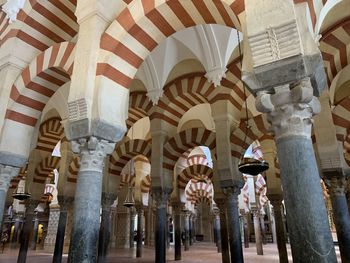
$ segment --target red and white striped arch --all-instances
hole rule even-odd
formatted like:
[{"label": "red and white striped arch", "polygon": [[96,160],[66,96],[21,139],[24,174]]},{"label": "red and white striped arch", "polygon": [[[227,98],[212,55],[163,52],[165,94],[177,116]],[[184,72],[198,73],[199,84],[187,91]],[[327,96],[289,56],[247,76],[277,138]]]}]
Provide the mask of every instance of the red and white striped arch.
[{"label": "red and white striped arch", "polygon": [[202,128],[191,128],[193,129],[188,129],[181,132],[175,135],[174,137],[170,138],[164,146],[164,157],[163,168],[168,170],[173,171],[175,165],[178,159],[185,153],[189,150],[197,146],[207,146],[211,151],[213,158],[215,157],[216,144],[215,137],[216,137],[215,132]]},{"label": "red and white striped arch", "polygon": [[325,65],[328,78],[328,85],[330,86],[333,80],[341,70],[345,68],[349,64],[350,60],[350,15],[334,24],[330,27],[321,32],[322,37],[320,41],[320,47]]},{"label": "red and white striped arch", "polygon": [[122,173],[120,182],[119,186],[119,190],[120,190],[126,185],[128,185],[132,187],[136,187],[135,186],[136,177],[135,174],[123,174]]},{"label": "red and white striped arch", "polygon": [[146,92],[131,92],[129,98],[129,109],[128,118],[126,122],[128,129],[139,120],[145,117],[149,116],[149,112],[152,107],[152,103],[151,102],[148,98],[146,94]]},{"label": "red and white striped arch", "polygon": [[178,185],[179,189],[185,189],[189,181],[191,181],[194,183],[202,180],[207,181],[211,180],[211,179],[213,175],[213,171],[211,167],[204,165],[199,164],[195,165],[192,165],[183,170],[178,176]]},{"label": "red and white striped arch", "polygon": [[61,119],[56,117],[54,117],[47,120],[40,125],[39,132],[38,140],[36,149],[43,150],[43,151],[52,152],[55,147],[59,141],[63,139],[64,135],[64,129],[62,125],[61,124]]},{"label": "red and white striped arch", "polygon": [[79,28],[75,14],[74,16],[77,2],[76,0],[49,0],[45,1],[33,0],[25,1],[24,8],[20,10],[17,16],[17,20],[15,23],[9,24],[3,11],[0,15],[0,46],[3,46],[5,42],[11,39],[16,38],[20,40],[38,52],[42,52],[54,44],[71,40],[77,33]]},{"label": "red and white striped arch", "polygon": [[47,177],[52,173],[54,169],[58,169],[59,167],[60,157],[50,156],[44,159],[37,168],[36,167],[35,174],[33,180],[33,182],[40,183],[45,183]]},{"label": "red and white striped arch", "polygon": [[191,156],[187,158],[187,163],[189,166],[194,165],[206,165],[206,166],[208,165],[208,161],[206,155],[202,154],[194,154],[196,155],[191,155]]},{"label": "red and white striped arch", "polygon": [[22,73],[15,82],[11,89],[9,105],[7,109],[5,118],[19,123],[31,126],[35,126],[40,115],[46,104],[53,94],[64,84],[70,80],[70,76],[72,72],[74,59],[74,51],[75,43],[64,42],[55,45],[46,50],[35,58],[25,70]]},{"label": "red and white striped arch", "polygon": [[150,175],[148,175],[144,177],[141,182],[141,192],[144,193],[149,193],[149,192],[151,188],[151,179]]},{"label": "red and white striped arch", "polygon": [[237,3],[241,5],[242,0],[174,0],[170,1],[162,0],[137,0],[130,2],[126,8],[122,11],[102,36],[100,47],[101,49],[96,75],[111,81],[117,86],[123,88],[128,88],[135,75],[137,70],[141,64],[154,48],[165,39],[176,32],[186,28],[201,24],[221,24],[233,28],[241,28],[237,16],[242,10],[237,7]]},{"label": "red and white striped arch", "polygon": [[272,139],[272,137],[269,133],[268,129],[269,125],[266,119],[265,115],[261,114],[254,117],[249,120],[249,124],[250,128],[246,130],[246,125],[245,121],[241,121],[238,128],[232,133],[231,138],[231,153],[234,158],[240,159],[246,150],[250,145],[252,143],[256,140],[262,141],[266,139]]},{"label": "red and white striped arch", "polygon": [[112,154],[110,158],[110,164],[109,173],[113,175],[121,175],[122,170],[129,160],[138,155],[143,155],[149,159],[151,152],[151,145],[150,141],[141,140],[139,139],[129,140],[125,137],[123,141],[117,145],[115,150]]},{"label": "red and white striped arch", "polygon": [[191,202],[193,204],[195,203],[197,198],[201,197],[205,197],[212,200],[214,192],[212,183],[197,182],[195,183],[190,183],[189,187],[187,188],[185,192],[187,201]]},{"label": "red and white striped arch", "polygon": [[79,156],[74,156],[74,157],[68,169],[68,171],[67,182],[74,183],[78,182],[77,181],[77,177],[79,172],[80,166],[80,160]]}]

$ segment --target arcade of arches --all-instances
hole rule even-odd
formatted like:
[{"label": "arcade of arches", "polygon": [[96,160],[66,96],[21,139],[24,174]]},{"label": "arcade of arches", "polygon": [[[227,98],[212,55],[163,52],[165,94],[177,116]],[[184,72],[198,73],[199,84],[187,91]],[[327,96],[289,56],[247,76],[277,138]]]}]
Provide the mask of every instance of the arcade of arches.
[{"label": "arcade of arches", "polygon": [[[62,254],[68,254],[68,262],[106,262],[112,250],[134,248],[141,261],[145,251],[154,250],[154,261],[183,260],[184,251],[195,251],[201,243],[213,246],[224,263],[245,261],[244,247],[256,246],[256,252],[263,261],[265,246],[274,246],[279,262],[314,262],[321,263],[350,262],[349,172],[350,154],[350,0],[57,0],[0,0],[0,223],[4,253],[16,254],[17,262],[24,262],[33,249],[50,253],[50,261],[62,262]],[[243,156],[268,161],[269,169],[256,176],[239,173],[238,166]],[[169,247],[175,254],[169,258]]]}]

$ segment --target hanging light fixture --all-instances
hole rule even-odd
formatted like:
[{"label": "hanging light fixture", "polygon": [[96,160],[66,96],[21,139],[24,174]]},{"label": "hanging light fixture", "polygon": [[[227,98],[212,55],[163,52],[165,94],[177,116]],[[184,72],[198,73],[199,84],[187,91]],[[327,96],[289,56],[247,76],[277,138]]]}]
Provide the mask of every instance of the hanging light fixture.
[{"label": "hanging light fixture", "polygon": [[[244,157],[244,152],[241,157],[240,161],[238,165],[238,170],[243,173],[255,176],[265,171],[269,168],[269,163],[264,160],[258,160],[251,157],[247,158]],[[246,117],[245,122],[245,129],[246,127],[244,142],[245,144],[246,142],[247,137],[249,130],[250,132],[249,119],[247,103],[246,86],[246,85],[244,81],[242,81],[245,100],[245,113]],[[241,47],[240,36],[238,30],[237,31],[238,43],[240,59],[241,69],[242,71],[242,59],[243,59]]]},{"label": "hanging light fixture", "polygon": [[25,180],[21,180],[18,184],[17,188],[15,190],[12,195],[13,198],[21,201],[25,200],[29,198],[30,198],[31,194],[25,191]]},{"label": "hanging light fixture", "polygon": [[[134,165],[133,159],[131,159],[129,165],[129,175],[128,190],[125,201],[124,201],[123,205],[128,208],[135,206],[135,202],[133,194],[133,190],[131,184],[132,169]],[[131,131],[132,133],[131,140],[133,140],[133,126]]]}]

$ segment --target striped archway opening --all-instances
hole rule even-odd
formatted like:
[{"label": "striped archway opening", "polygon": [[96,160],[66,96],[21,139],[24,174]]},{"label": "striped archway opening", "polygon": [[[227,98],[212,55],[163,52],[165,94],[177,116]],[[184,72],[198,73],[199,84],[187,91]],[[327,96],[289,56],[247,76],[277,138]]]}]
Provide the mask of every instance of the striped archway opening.
[{"label": "striped archway opening", "polygon": [[149,174],[143,178],[141,182],[141,192],[144,193],[149,193],[151,189],[151,177]]},{"label": "striped archway opening", "polygon": [[178,188],[181,189],[185,189],[189,181],[195,183],[200,181],[209,182],[213,176],[213,169],[208,166],[201,164],[195,164],[197,165],[193,165],[189,166],[181,172],[178,176]]},{"label": "striped archway opening", "polygon": [[197,146],[207,146],[210,150],[213,158],[215,158],[216,154],[215,152],[216,150],[215,132],[202,128],[191,128],[193,129],[188,129],[181,132],[177,134],[173,137],[168,140],[164,146],[164,157],[163,168],[167,170],[172,172],[178,159],[185,153],[190,149],[192,149]]},{"label": "striped archway opening", "polygon": [[202,154],[194,154],[196,155],[191,155],[191,156],[187,158],[187,163],[189,166],[194,165],[203,165],[208,166],[208,161],[206,155]]},{"label": "striped archway opening", "polygon": [[59,141],[61,141],[64,137],[64,129],[62,125],[61,124],[61,119],[57,117],[54,117],[47,120],[40,125],[39,132],[38,140],[36,149],[37,149],[51,153]]},{"label": "striped archway opening", "polygon": [[51,156],[44,158],[44,159],[35,170],[35,175],[33,179],[33,182],[44,184],[49,176],[53,174],[53,170],[55,169],[59,169],[59,166],[60,158],[55,156]]},{"label": "striped archway opening", "polygon": [[190,184],[185,193],[187,201],[193,204],[195,203],[197,198],[200,197],[205,197],[212,200],[214,192],[213,189],[213,185],[210,183],[206,183],[202,182],[192,183],[190,181]]},{"label": "striped archway opening", "polygon": [[120,175],[123,169],[129,160],[138,155],[143,155],[149,159],[151,154],[151,141],[147,141],[139,139],[129,140],[125,137],[116,147],[110,158],[110,164],[109,173],[112,175]]},{"label": "striped archway opening", "polygon": [[249,129],[246,128],[246,124],[245,119],[241,121],[237,129],[232,132],[231,137],[231,153],[233,157],[239,160],[245,152],[250,145],[256,140],[262,141],[266,139],[271,139],[273,138],[269,133],[268,129],[269,125],[266,119],[265,115],[261,114],[249,119]]},{"label": "striped archway opening", "polygon": [[74,51],[75,43],[64,42],[55,45],[49,48],[42,53],[38,55],[22,73],[17,79],[11,89],[9,105],[7,109],[5,118],[24,125],[35,126],[40,115],[46,104],[53,94],[64,84],[70,81],[70,75],[72,74],[74,58]]},{"label": "striped archway opening", "polygon": [[[138,68],[155,47],[168,37],[180,30],[197,25],[204,24],[221,24],[233,28],[240,28],[240,24],[237,16],[242,10],[237,7],[237,2],[242,2],[242,0],[237,1],[227,0],[198,0],[194,1],[182,0],[162,1],[148,0],[142,0],[140,1],[131,1],[112,23],[103,35],[100,43],[101,53],[96,73],[98,77],[107,79],[112,82],[117,86],[123,88],[128,88],[135,75]],[[121,63],[124,67],[118,67]]]},{"label": "striped archway opening", "polygon": [[128,118],[126,122],[127,126],[128,129],[132,127],[137,121],[145,117],[149,116],[149,112],[152,107],[152,103],[151,102],[148,98],[146,94],[148,94],[146,92],[142,92],[138,91],[139,92],[134,92],[130,93],[129,100],[129,107]]},{"label": "striped archway opening", "polygon": [[25,166],[21,167],[17,176],[11,180],[10,185],[10,189],[15,189],[17,186],[20,180],[21,180],[26,177],[26,175],[28,167],[28,162]]}]

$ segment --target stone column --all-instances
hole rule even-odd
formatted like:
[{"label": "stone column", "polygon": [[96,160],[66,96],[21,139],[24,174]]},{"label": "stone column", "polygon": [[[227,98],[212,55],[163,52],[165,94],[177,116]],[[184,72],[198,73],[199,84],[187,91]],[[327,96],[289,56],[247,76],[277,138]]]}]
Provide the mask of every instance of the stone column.
[{"label": "stone column", "polygon": [[16,248],[17,244],[18,241],[20,240],[19,235],[20,233],[23,220],[22,215],[18,213],[16,213],[14,220],[15,221],[14,226],[14,230],[13,237],[12,241],[11,248]]},{"label": "stone column", "polygon": [[22,231],[20,239],[20,247],[18,256],[17,263],[25,263],[26,261],[27,253],[30,239],[33,228],[33,224],[34,212],[35,209],[39,203],[39,201],[30,199],[26,201],[26,203],[25,222]]},{"label": "stone column", "polygon": [[50,204],[49,220],[48,223],[47,234],[45,238],[45,241],[44,245],[45,251],[52,253],[54,250],[56,239],[58,225],[59,221],[60,211],[60,206],[57,204]]},{"label": "stone column", "polygon": [[251,211],[253,212],[254,228],[255,240],[256,245],[257,255],[263,255],[263,245],[261,232],[260,221],[260,214],[259,209],[255,209]]},{"label": "stone column", "polygon": [[174,221],[175,239],[175,250],[174,248],[175,256],[175,261],[181,260],[181,244],[182,240],[181,239],[181,203],[173,203],[172,206],[174,210]]},{"label": "stone column", "polygon": [[60,207],[58,222],[57,227],[55,246],[54,248],[53,263],[60,263],[62,260],[62,255],[64,246],[64,242],[66,229],[68,212],[67,213],[68,208],[67,206],[73,202],[73,198],[72,197],[68,197],[60,196],[59,194],[58,199]]},{"label": "stone column", "polygon": [[265,244],[267,243],[266,238],[266,231],[265,224],[264,215],[260,213],[259,215],[259,219],[261,228],[262,241],[264,245]]},{"label": "stone column", "polygon": [[110,238],[111,226],[111,206],[116,198],[116,195],[108,193],[102,193],[102,212],[101,219],[99,236],[98,249],[98,258],[97,262],[99,263],[103,263],[106,261],[106,257],[108,252]]},{"label": "stone column", "polygon": [[137,207],[137,214],[138,218],[137,225],[137,244],[136,257],[138,258],[142,257],[142,251],[143,233],[143,221],[144,213],[143,206],[141,205]]},{"label": "stone column", "polygon": [[73,225],[73,219],[74,201],[73,203],[74,198],[73,197],[71,202],[67,202],[67,200],[66,199],[67,213],[67,220],[65,232],[64,245],[64,253],[68,253],[70,251],[68,251],[70,244],[71,237]]},{"label": "stone column", "polygon": [[166,242],[167,220],[167,204],[170,192],[163,189],[152,189],[153,197],[156,203],[156,208],[155,241],[155,263],[166,263]]},{"label": "stone column", "polygon": [[332,212],[336,229],[341,257],[342,262],[350,262],[350,219],[347,201],[345,193],[346,183],[346,179],[342,173],[338,172],[330,173],[323,173],[327,176],[326,183],[330,196],[332,204]]},{"label": "stone column", "polygon": [[243,257],[242,244],[241,240],[240,227],[239,217],[238,202],[238,196],[240,192],[240,187],[229,187],[224,190],[226,195],[227,201],[227,220],[229,240],[230,254],[231,258],[231,262],[235,262],[237,263],[244,262]]},{"label": "stone column", "polygon": [[33,233],[31,241],[31,245],[30,246],[32,250],[36,250],[37,240],[38,234],[38,230],[39,222],[38,215],[37,211],[34,215],[33,224]]},{"label": "stone column", "polygon": [[190,223],[190,213],[191,212],[187,211],[185,213],[185,223],[184,227],[185,231],[185,251],[188,251],[189,249],[190,243],[189,239]]},{"label": "stone column", "polygon": [[116,222],[117,220],[116,233],[116,247],[124,249],[129,247],[130,233],[129,229],[130,227],[130,215],[126,208],[122,207],[123,211],[120,211],[121,208],[118,208],[117,217]]},{"label": "stone column", "polygon": [[285,238],[285,231],[283,217],[282,212],[283,214],[282,207],[282,196],[271,196],[271,195],[268,197],[273,208],[273,214],[276,229],[275,230],[276,234],[276,238],[279,255],[280,263],[288,263],[288,257]]},{"label": "stone column", "polygon": [[11,181],[14,177],[18,175],[19,171],[19,169],[20,168],[11,166],[5,165],[0,164],[0,231],[2,228],[3,220],[4,216],[5,202],[6,202],[7,194]]},{"label": "stone column", "polygon": [[256,102],[257,109],[262,112],[267,113],[269,122],[271,123],[275,137],[280,167],[283,192],[287,213],[287,219],[293,257],[293,262],[314,262],[321,263],[325,262],[330,263],[336,262],[336,257],[334,247],[327,217],[327,213],[320,184],[320,179],[312,143],[311,138],[312,116],[320,111],[320,106],[317,98],[313,96],[313,90],[310,79],[306,78],[299,82],[276,87],[273,94],[268,94],[263,92],[259,93]]},{"label": "stone column", "polygon": [[215,220],[214,218],[216,233],[216,238],[217,238],[216,242],[217,248],[218,253],[220,253],[222,252],[221,239],[221,233],[220,216],[219,211],[216,211],[215,214]]},{"label": "stone column", "polygon": [[249,213],[243,213],[242,220],[243,218],[243,224],[244,240],[244,246],[245,248],[249,248],[249,230],[248,219]]},{"label": "stone column", "polygon": [[189,245],[192,246],[193,244],[193,225],[192,214],[190,214],[189,219],[189,232],[188,230],[189,234],[188,234],[189,236]]},{"label": "stone column", "polygon": [[111,248],[115,248],[116,246],[116,207],[113,207],[112,205],[111,210],[111,231],[110,246]]},{"label": "stone column", "polygon": [[130,220],[129,237],[129,247],[132,248],[134,247],[134,233],[135,225],[136,213],[135,208],[131,207],[130,210]]},{"label": "stone column", "polygon": [[87,139],[79,139],[79,141],[72,141],[72,147],[74,152],[80,153],[80,168],[77,181],[74,206],[73,230],[72,232],[69,256],[69,262],[97,262],[97,251],[98,237],[100,222],[100,213],[102,185],[102,176],[105,156],[112,152],[115,145],[104,140],[100,140],[95,137],[91,137]]},{"label": "stone column", "polygon": [[230,263],[230,252],[228,242],[227,219],[226,221],[226,200],[224,199],[216,199],[215,201],[219,209],[220,217],[220,229],[221,239],[222,259],[222,263]]}]

